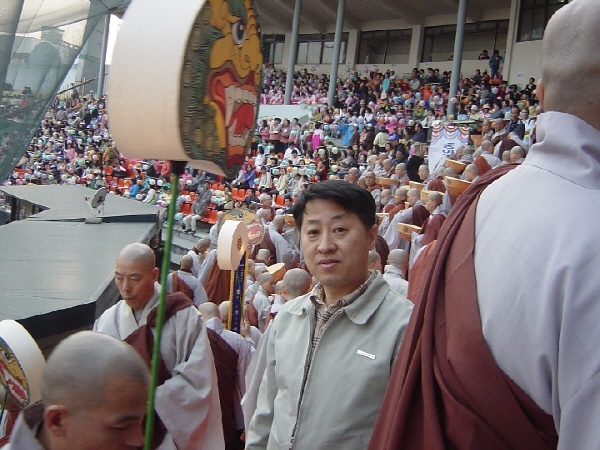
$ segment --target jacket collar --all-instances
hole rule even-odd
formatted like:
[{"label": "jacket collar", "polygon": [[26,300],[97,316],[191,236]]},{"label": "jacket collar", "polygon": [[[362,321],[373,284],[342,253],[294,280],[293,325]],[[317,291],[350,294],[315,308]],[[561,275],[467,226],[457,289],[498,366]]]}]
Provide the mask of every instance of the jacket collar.
[{"label": "jacket collar", "polygon": [[[349,305],[343,308],[350,320],[357,324],[365,324],[377,310],[390,290],[388,286],[380,274],[372,282],[364,293]],[[286,304],[286,309],[288,313],[293,315],[314,314],[315,307],[310,298],[312,292],[301,297]]]}]

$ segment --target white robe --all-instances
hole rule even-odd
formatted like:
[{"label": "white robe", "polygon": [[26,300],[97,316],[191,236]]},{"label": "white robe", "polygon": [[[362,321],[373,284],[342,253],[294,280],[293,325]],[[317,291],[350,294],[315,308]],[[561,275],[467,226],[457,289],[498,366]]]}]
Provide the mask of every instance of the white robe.
[{"label": "white robe", "polygon": [[[168,433],[158,449],[162,450],[177,448],[195,450],[213,449],[218,450],[224,448],[224,443],[220,404],[216,371],[204,323],[200,314],[195,307],[190,307],[178,312],[166,322],[163,328],[160,349],[162,357],[171,376],[163,385],[157,387],[155,397],[155,409],[167,429]],[[146,323],[149,312],[157,305],[160,286],[156,282],[154,294],[143,309],[138,326],[132,309],[122,300],[104,312],[94,324],[94,330],[105,333],[122,340],[126,338],[140,326]]]},{"label": "white robe", "polygon": [[383,277],[385,281],[389,284],[391,289],[395,292],[404,297],[407,297],[408,287],[408,281],[405,280],[401,272],[397,267],[390,265],[385,265]]},{"label": "white robe", "polygon": [[537,128],[538,143],[532,146],[524,163],[496,181],[483,192],[477,205],[474,260],[479,310],[484,337],[498,365],[543,410],[552,415],[559,438],[558,449],[600,449],[600,327],[597,322],[600,315],[600,278],[597,271],[600,266],[600,241],[596,227],[600,219],[600,131],[572,114],[547,112],[539,116]]},{"label": "white robe", "polygon": [[216,249],[210,251],[208,255],[203,262],[199,272],[198,277],[199,282],[203,285],[206,281],[214,260],[215,260],[216,256]]},{"label": "white robe", "polygon": [[[196,306],[197,306],[208,301],[207,295],[205,290],[203,286],[196,277],[192,274],[180,270],[176,272],[178,276],[187,286],[191,288],[194,294],[194,298],[190,300],[192,300]],[[172,283],[173,273],[170,273],[167,277],[167,291],[172,293]]]},{"label": "white robe", "polygon": [[412,208],[408,208],[395,214],[391,221],[389,220],[389,216],[386,216],[379,227],[379,233],[385,240],[390,250],[399,249],[409,250],[409,243],[401,238],[400,234],[397,229],[397,225],[400,223],[404,223],[411,224],[413,212]]},{"label": "white robe", "polygon": [[271,306],[271,302],[269,298],[263,288],[259,286],[259,287],[254,297],[253,303],[256,310],[258,314],[258,327],[259,331],[264,332],[265,326],[265,322],[269,312]]},{"label": "white robe", "polygon": [[[44,450],[44,448],[37,439],[35,433],[36,430],[32,430],[27,423],[24,417],[24,412],[21,412],[18,417],[12,430],[9,443],[1,448],[4,450]],[[42,417],[40,417],[40,427],[41,425]]]},{"label": "white robe", "polygon": [[276,250],[276,263],[284,263],[287,270],[298,267],[300,262],[300,254],[298,248],[289,240],[282,236],[271,223],[269,226],[269,234],[272,242]]},{"label": "white robe", "polygon": [[210,245],[208,249],[210,251],[215,250],[217,247],[218,241],[218,237],[219,229],[218,224],[215,224],[210,228],[209,233],[209,237],[211,242]]},{"label": "white robe", "polygon": [[192,273],[196,278],[198,277],[202,263],[199,253],[198,255],[193,249],[188,251],[187,255],[191,257],[193,262]]},{"label": "white robe", "polygon": [[241,404],[244,416],[245,429],[247,430],[256,409],[259,390],[267,364],[267,350],[272,320],[267,327],[257,347],[250,364],[247,369],[245,382],[247,390],[242,399]]}]

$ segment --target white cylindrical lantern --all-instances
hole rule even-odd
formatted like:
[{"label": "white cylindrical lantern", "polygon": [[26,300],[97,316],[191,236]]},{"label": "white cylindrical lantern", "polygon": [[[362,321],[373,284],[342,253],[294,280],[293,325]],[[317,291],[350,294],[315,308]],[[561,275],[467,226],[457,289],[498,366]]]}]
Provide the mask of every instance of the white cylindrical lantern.
[{"label": "white cylindrical lantern", "polygon": [[255,3],[251,0],[203,0],[191,2],[187,0],[134,0],[127,10],[115,48],[110,71],[108,98],[111,132],[119,150],[129,158],[189,161],[190,166],[221,175],[236,175],[252,142],[260,92],[262,57]]}]

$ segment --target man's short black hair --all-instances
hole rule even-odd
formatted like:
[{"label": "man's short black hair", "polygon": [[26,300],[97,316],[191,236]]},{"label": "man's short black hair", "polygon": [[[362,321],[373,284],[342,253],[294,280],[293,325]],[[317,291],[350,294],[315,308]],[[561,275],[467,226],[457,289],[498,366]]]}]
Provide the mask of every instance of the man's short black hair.
[{"label": "man's short black hair", "polygon": [[313,184],[304,189],[301,195],[296,201],[292,209],[292,213],[297,227],[301,230],[303,217],[307,204],[312,200],[329,200],[339,205],[348,211],[355,214],[363,224],[366,230],[370,229],[375,223],[376,219],[376,207],[374,199],[370,193],[365,189],[357,185],[352,184],[342,180],[328,180]]}]

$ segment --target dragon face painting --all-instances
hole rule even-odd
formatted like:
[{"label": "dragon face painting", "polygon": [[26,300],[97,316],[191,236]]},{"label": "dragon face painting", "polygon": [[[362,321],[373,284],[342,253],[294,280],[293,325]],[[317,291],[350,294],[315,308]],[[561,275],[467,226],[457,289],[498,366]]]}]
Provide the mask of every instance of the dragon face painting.
[{"label": "dragon face painting", "polygon": [[246,224],[248,232],[248,245],[255,245],[261,242],[265,233],[264,227],[260,218],[254,213],[248,210],[240,209],[232,209],[223,216],[222,224],[227,220],[241,221]]},{"label": "dragon face painting", "polygon": [[17,404],[22,408],[28,406],[30,402],[30,396],[29,387],[26,376],[13,351],[4,339],[0,338],[0,381]]},{"label": "dragon face painting", "polygon": [[209,160],[218,164],[227,175],[235,175],[244,161],[246,149],[251,145],[258,108],[258,99],[262,77],[262,59],[259,27],[257,23],[255,5],[253,0],[207,0],[197,17],[185,52],[180,96],[181,134],[184,148],[189,158]]}]

